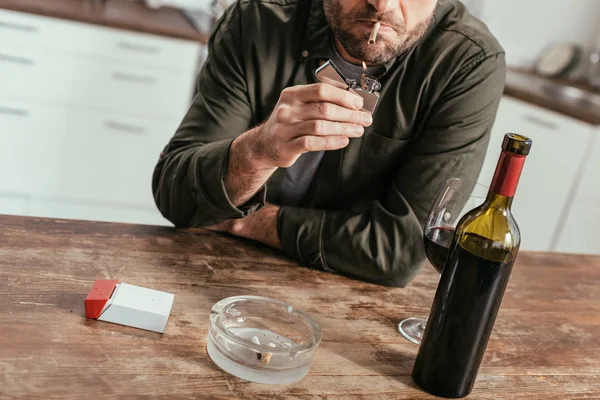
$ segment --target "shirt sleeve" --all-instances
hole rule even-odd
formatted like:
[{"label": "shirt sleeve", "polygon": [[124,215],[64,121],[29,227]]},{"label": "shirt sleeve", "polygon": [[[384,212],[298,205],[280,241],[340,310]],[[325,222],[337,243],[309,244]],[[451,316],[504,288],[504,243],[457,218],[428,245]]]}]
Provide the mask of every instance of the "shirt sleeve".
[{"label": "shirt sleeve", "polygon": [[285,253],[306,265],[339,273],[378,284],[405,287],[418,272],[425,259],[422,230],[430,208],[439,190],[447,179],[455,177],[476,181],[481,169],[504,86],[506,66],[503,52],[495,55],[472,60],[461,68],[433,106],[424,127],[414,138],[399,163],[386,193],[365,212],[358,214],[343,211],[313,210],[289,207],[281,207],[278,218],[278,231]]},{"label": "shirt sleeve", "polygon": [[227,171],[230,146],[234,138],[251,128],[253,115],[248,96],[240,45],[242,41],[239,2],[228,9],[219,21],[209,41],[208,57],[199,74],[192,103],[177,131],[164,150],[154,170],[152,185],[155,202],[163,215],[178,227],[205,226],[214,224],[226,219],[243,217],[263,206],[266,198],[266,187],[261,188],[257,194],[244,205],[238,208],[232,204],[225,190],[224,181]]}]

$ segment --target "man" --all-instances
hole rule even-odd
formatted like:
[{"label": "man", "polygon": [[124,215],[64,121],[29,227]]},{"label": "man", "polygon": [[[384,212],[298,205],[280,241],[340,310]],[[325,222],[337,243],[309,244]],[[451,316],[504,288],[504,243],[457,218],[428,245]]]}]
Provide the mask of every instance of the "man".
[{"label": "man", "polygon": [[[503,49],[482,24],[470,16],[462,4],[453,0],[242,0],[233,5],[219,21],[209,41],[209,56],[199,75],[195,98],[179,129],[161,155],[153,177],[154,196],[161,213],[178,227],[204,227],[264,243],[281,250],[302,264],[383,285],[406,286],[416,274],[425,258],[422,246],[422,230],[429,208],[442,184],[450,177],[477,180],[504,85],[505,66]],[[354,93],[315,81],[314,70],[331,58],[347,78],[360,79],[363,60],[369,66],[367,73],[382,82],[381,96],[374,115],[361,111],[362,99]],[[377,20],[382,23],[375,45],[366,43]]]}]

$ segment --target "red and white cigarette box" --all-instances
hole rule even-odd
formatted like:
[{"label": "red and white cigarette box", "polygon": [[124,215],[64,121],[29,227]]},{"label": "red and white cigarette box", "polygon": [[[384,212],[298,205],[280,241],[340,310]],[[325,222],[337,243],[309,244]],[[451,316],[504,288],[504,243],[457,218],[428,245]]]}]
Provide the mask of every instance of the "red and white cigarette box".
[{"label": "red and white cigarette box", "polygon": [[115,280],[96,280],[85,301],[86,317],[156,332],[163,333],[167,324],[174,298],[173,294],[119,282]]}]

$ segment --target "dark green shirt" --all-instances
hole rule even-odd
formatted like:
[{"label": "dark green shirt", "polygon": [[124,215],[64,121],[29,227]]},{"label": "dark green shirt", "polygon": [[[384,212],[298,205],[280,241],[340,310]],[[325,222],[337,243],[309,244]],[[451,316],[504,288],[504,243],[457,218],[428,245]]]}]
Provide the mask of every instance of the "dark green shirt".
[{"label": "dark green shirt", "polygon": [[[415,276],[425,258],[422,241],[422,230],[429,208],[442,185],[450,176],[473,180],[478,177],[504,85],[505,63],[503,49],[482,23],[471,17],[461,3],[451,0],[440,0],[430,30],[417,45],[388,63],[380,80],[383,86],[373,123],[361,138],[353,140],[342,150],[326,152],[306,194],[298,207],[282,206],[278,219],[278,231],[285,253],[303,264],[384,285],[405,286]],[[330,34],[320,0],[241,0],[234,4],[219,21],[209,41],[209,56],[198,77],[197,91],[189,110],[176,133],[163,152],[154,173],[153,187],[156,203],[162,214],[178,227],[208,226],[226,219],[244,217],[268,202],[277,204],[283,170],[278,170],[263,188],[244,207],[235,207],[228,198],[223,181],[227,171],[229,149],[232,139],[267,119],[284,88],[315,82],[314,72],[320,61],[331,57]]]}]

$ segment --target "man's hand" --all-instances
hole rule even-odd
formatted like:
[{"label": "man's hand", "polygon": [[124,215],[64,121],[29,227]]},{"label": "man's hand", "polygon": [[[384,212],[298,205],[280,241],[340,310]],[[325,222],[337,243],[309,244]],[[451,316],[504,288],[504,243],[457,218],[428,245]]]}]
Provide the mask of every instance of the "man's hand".
[{"label": "man's hand", "polygon": [[349,139],[360,137],[364,132],[364,127],[372,124],[372,118],[370,114],[360,110],[363,104],[363,98],[353,93],[328,84],[318,84],[304,85],[287,88],[281,92],[280,98],[270,117],[253,135],[255,140],[253,146],[260,161],[268,167],[288,167],[294,164],[298,157],[305,152],[335,150],[345,147],[349,143]]},{"label": "man's hand", "polygon": [[254,196],[278,167],[290,167],[304,152],[317,151],[336,150],[347,146],[350,138],[360,137],[364,132],[364,128],[373,122],[370,114],[360,110],[363,104],[363,98],[351,92],[327,84],[320,83],[290,87],[282,91],[278,102],[268,120],[263,124],[237,137],[232,143],[229,156],[228,172],[224,180],[226,190],[232,203],[236,206],[244,204]]},{"label": "man's hand", "polygon": [[224,221],[216,225],[210,226],[205,228],[213,231],[224,232],[240,237],[261,242],[274,248],[281,249],[281,244],[278,236],[277,227],[277,218],[279,207],[274,205],[266,205],[257,211],[242,219],[233,219]]}]

